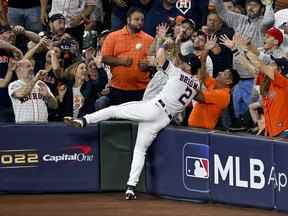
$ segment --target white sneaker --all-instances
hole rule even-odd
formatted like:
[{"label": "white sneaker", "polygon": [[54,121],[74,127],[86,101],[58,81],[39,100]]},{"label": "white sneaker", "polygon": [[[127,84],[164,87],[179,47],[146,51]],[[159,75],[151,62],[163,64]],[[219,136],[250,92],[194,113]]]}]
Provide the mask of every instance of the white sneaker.
[{"label": "white sneaker", "polygon": [[135,194],[133,189],[129,188],[128,187],[125,193],[125,199],[128,200],[136,200],[136,194]]}]

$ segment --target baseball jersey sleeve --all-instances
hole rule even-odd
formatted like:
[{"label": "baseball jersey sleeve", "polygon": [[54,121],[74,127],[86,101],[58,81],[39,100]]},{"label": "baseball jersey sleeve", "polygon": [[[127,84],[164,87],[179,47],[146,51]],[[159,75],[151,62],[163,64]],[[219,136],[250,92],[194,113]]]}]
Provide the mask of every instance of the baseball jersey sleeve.
[{"label": "baseball jersey sleeve", "polygon": [[22,87],[23,85],[21,82],[15,81],[11,83],[10,83],[8,87],[8,93],[10,97],[10,98],[14,97],[14,95],[15,91],[16,91]]},{"label": "baseball jersey sleeve", "polygon": [[166,60],[162,67],[163,71],[163,72],[169,76],[174,76],[180,73],[178,72],[179,70],[178,68],[174,66],[172,62],[168,60]]}]

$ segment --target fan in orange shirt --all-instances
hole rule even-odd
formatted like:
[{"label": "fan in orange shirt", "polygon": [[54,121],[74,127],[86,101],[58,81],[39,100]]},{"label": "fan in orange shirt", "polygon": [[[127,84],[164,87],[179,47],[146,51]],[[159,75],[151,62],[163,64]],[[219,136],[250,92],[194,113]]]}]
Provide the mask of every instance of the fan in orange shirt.
[{"label": "fan in orange shirt", "polygon": [[193,99],[197,101],[193,108],[188,120],[188,124],[190,127],[194,127],[211,129],[215,128],[216,125],[223,110],[229,105],[230,99],[230,90],[239,80],[239,75],[236,70],[231,69],[227,69],[222,72],[219,72],[215,80],[211,77],[210,77],[206,69],[206,61],[208,54],[209,50],[213,49],[217,44],[217,40],[216,36],[211,36],[213,37],[207,39],[204,50],[202,52],[201,57],[202,66],[201,71],[199,75],[200,80],[204,82],[206,89],[201,88],[197,95],[197,96]]},{"label": "fan in orange shirt", "polygon": [[188,120],[188,125],[191,127],[205,128],[210,129],[214,129],[224,109],[229,105],[230,99],[230,89],[238,82],[239,78],[237,71],[231,69],[227,69],[222,72],[219,72],[218,76],[214,80],[211,76],[206,76],[205,80],[205,84],[206,90],[200,90],[197,95],[194,99],[197,101],[193,108]]}]

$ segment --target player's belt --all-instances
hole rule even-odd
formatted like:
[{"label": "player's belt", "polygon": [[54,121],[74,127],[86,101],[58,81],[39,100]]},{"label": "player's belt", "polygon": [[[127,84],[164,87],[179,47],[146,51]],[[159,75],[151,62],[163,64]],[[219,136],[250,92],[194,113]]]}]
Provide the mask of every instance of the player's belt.
[{"label": "player's belt", "polygon": [[160,99],[159,98],[158,102],[167,114],[170,120],[174,119],[173,118],[173,116],[171,114],[170,115],[166,109],[165,110],[166,104]]}]

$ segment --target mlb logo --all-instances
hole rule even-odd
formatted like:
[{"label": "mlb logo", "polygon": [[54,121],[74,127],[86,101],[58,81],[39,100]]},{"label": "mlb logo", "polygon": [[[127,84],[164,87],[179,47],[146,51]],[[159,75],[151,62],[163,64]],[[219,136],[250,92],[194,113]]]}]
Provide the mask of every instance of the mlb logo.
[{"label": "mlb logo", "polygon": [[197,192],[201,192],[205,193],[209,192],[209,146],[204,144],[192,143],[186,143],[183,147],[183,184],[185,189],[189,191]]},{"label": "mlb logo", "polygon": [[186,174],[188,177],[201,178],[208,178],[209,176],[209,160],[205,158],[203,158],[187,156],[185,160],[186,160]]}]

